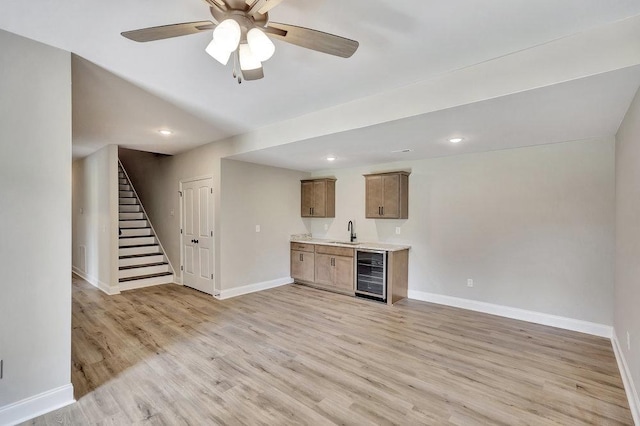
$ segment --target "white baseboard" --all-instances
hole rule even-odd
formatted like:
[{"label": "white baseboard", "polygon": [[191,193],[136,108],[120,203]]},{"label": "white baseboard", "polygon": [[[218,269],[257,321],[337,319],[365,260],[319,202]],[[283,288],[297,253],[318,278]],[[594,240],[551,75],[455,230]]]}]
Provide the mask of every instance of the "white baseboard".
[{"label": "white baseboard", "polygon": [[251,293],[273,288],[293,283],[295,281],[290,277],[285,277],[274,280],[266,281],[225,290],[221,290],[220,294],[217,298],[221,300],[227,299],[238,296]]},{"label": "white baseboard", "polygon": [[15,425],[29,420],[36,417],[69,405],[75,402],[73,394],[73,384],[67,384],[67,385],[30,397],[9,405],[0,408],[0,425]]},{"label": "white baseboard", "polygon": [[120,290],[116,287],[112,287],[96,278],[88,275],[74,266],[72,266],[72,272],[92,285],[105,293],[109,295],[113,295],[120,294]]},{"label": "white baseboard", "polygon": [[612,338],[612,343],[614,352],[622,378],[625,390],[633,418],[636,425],[640,425],[640,398],[636,388],[623,352],[618,339],[614,328]]},{"label": "white baseboard", "polygon": [[467,299],[412,290],[408,290],[408,297],[412,299],[471,310],[524,321],[570,330],[598,336],[608,338],[612,338],[612,328],[611,326],[580,320],[516,308]]}]

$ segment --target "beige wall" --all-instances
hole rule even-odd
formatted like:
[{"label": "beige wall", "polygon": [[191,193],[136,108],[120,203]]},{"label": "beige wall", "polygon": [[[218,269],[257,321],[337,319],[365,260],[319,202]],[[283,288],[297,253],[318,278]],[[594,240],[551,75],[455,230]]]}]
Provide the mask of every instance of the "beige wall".
[{"label": "beige wall", "polygon": [[4,377],[0,382],[0,424],[13,423],[12,411],[2,410],[8,405],[65,386],[70,390],[71,308],[71,88],[70,54],[0,30],[0,182],[2,192],[0,207],[0,268],[3,272],[0,284],[0,356],[4,361]]},{"label": "beige wall", "polygon": [[[617,134],[616,151],[616,244],[614,320],[614,329],[637,390],[640,385],[640,218],[640,92],[635,98]],[[640,410],[640,404],[636,393],[636,410]],[[627,332],[630,336],[630,347],[627,346]]]},{"label": "beige wall", "polygon": [[[614,140],[606,139],[574,142],[351,169],[319,172],[314,176],[336,176],[336,219],[308,219],[314,236],[341,239],[348,239],[347,222],[353,220],[360,241],[372,240],[411,244],[409,280],[410,290],[463,298],[609,325],[613,319],[614,173]],[[364,218],[364,173],[398,169],[411,170],[410,181],[409,220],[376,220]],[[474,279],[474,288],[467,287],[467,278]],[[395,227],[401,227],[401,235],[395,235]]]},{"label": "beige wall", "polygon": [[72,221],[73,225],[72,246],[72,262],[73,270],[94,285],[109,293],[117,292],[118,278],[118,207],[117,146],[109,145],[89,156],[73,162],[73,192]]},{"label": "beige wall", "polygon": [[[223,290],[290,277],[290,248],[289,243],[291,234],[308,232],[300,215],[300,180],[309,176],[306,173],[236,161],[222,159],[221,221],[222,227],[222,246],[221,257]],[[260,225],[260,233],[256,232],[256,225]]]}]

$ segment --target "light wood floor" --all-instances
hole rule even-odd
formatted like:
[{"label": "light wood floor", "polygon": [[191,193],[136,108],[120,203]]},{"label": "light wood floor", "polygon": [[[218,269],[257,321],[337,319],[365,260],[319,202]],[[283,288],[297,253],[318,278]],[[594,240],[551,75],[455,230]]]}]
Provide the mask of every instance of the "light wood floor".
[{"label": "light wood floor", "polygon": [[29,422],[36,425],[79,424],[311,424],[404,424],[510,425],[527,424],[633,424],[610,343],[607,339],[422,302],[405,301],[393,307],[294,285],[248,295],[222,302],[187,288],[171,285],[132,291],[116,296],[107,296],[74,276],[73,307],[73,382],[78,403]]}]

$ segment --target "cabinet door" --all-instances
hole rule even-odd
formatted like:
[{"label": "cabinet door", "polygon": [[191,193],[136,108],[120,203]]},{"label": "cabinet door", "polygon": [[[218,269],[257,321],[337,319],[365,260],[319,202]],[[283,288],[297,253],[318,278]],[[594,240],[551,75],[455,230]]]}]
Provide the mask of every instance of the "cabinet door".
[{"label": "cabinet door", "polygon": [[326,181],[317,181],[313,183],[313,207],[312,212],[314,217],[326,217],[326,201],[327,185]]},{"label": "cabinet door", "polygon": [[332,262],[333,257],[329,255],[321,254],[316,254],[315,259],[315,283],[323,285],[332,286],[334,285],[334,281],[333,277],[334,273],[333,260]]},{"label": "cabinet door", "polygon": [[352,257],[334,256],[334,282],[336,287],[345,290],[354,290],[354,260]]},{"label": "cabinet door", "polygon": [[301,217],[313,217],[314,195],[314,182],[310,181],[308,182],[301,182]]},{"label": "cabinet door", "polygon": [[383,205],[383,183],[382,176],[366,176],[366,218],[377,218],[381,217],[381,209]]},{"label": "cabinet door", "polygon": [[314,282],[314,254],[312,253],[291,250],[291,278],[310,282]]},{"label": "cabinet door", "polygon": [[383,205],[382,216],[385,218],[400,218],[400,175],[386,175],[382,176],[383,196],[383,200],[382,207]]}]

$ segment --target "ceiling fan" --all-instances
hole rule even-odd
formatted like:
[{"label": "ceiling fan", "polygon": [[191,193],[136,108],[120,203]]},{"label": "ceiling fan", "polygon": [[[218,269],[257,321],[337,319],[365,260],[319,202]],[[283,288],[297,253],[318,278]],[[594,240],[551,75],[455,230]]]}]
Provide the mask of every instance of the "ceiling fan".
[{"label": "ceiling fan", "polygon": [[264,77],[262,63],[270,58],[275,53],[275,47],[270,37],[309,49],[345,58],[351,57],[358,48],[359,42],[342,37],[307,28],[269,21],[269,11],[284,0],[204,0],[209,6],[213,21],[201,21],[159,26],[123,32],[122,36],[137,42],[147,42],[213,30],[213,39],[207,47],[205,51],[224,66],[233,55],[234,67],[233,75],[240,84],[243,80],[256,80]]}]

